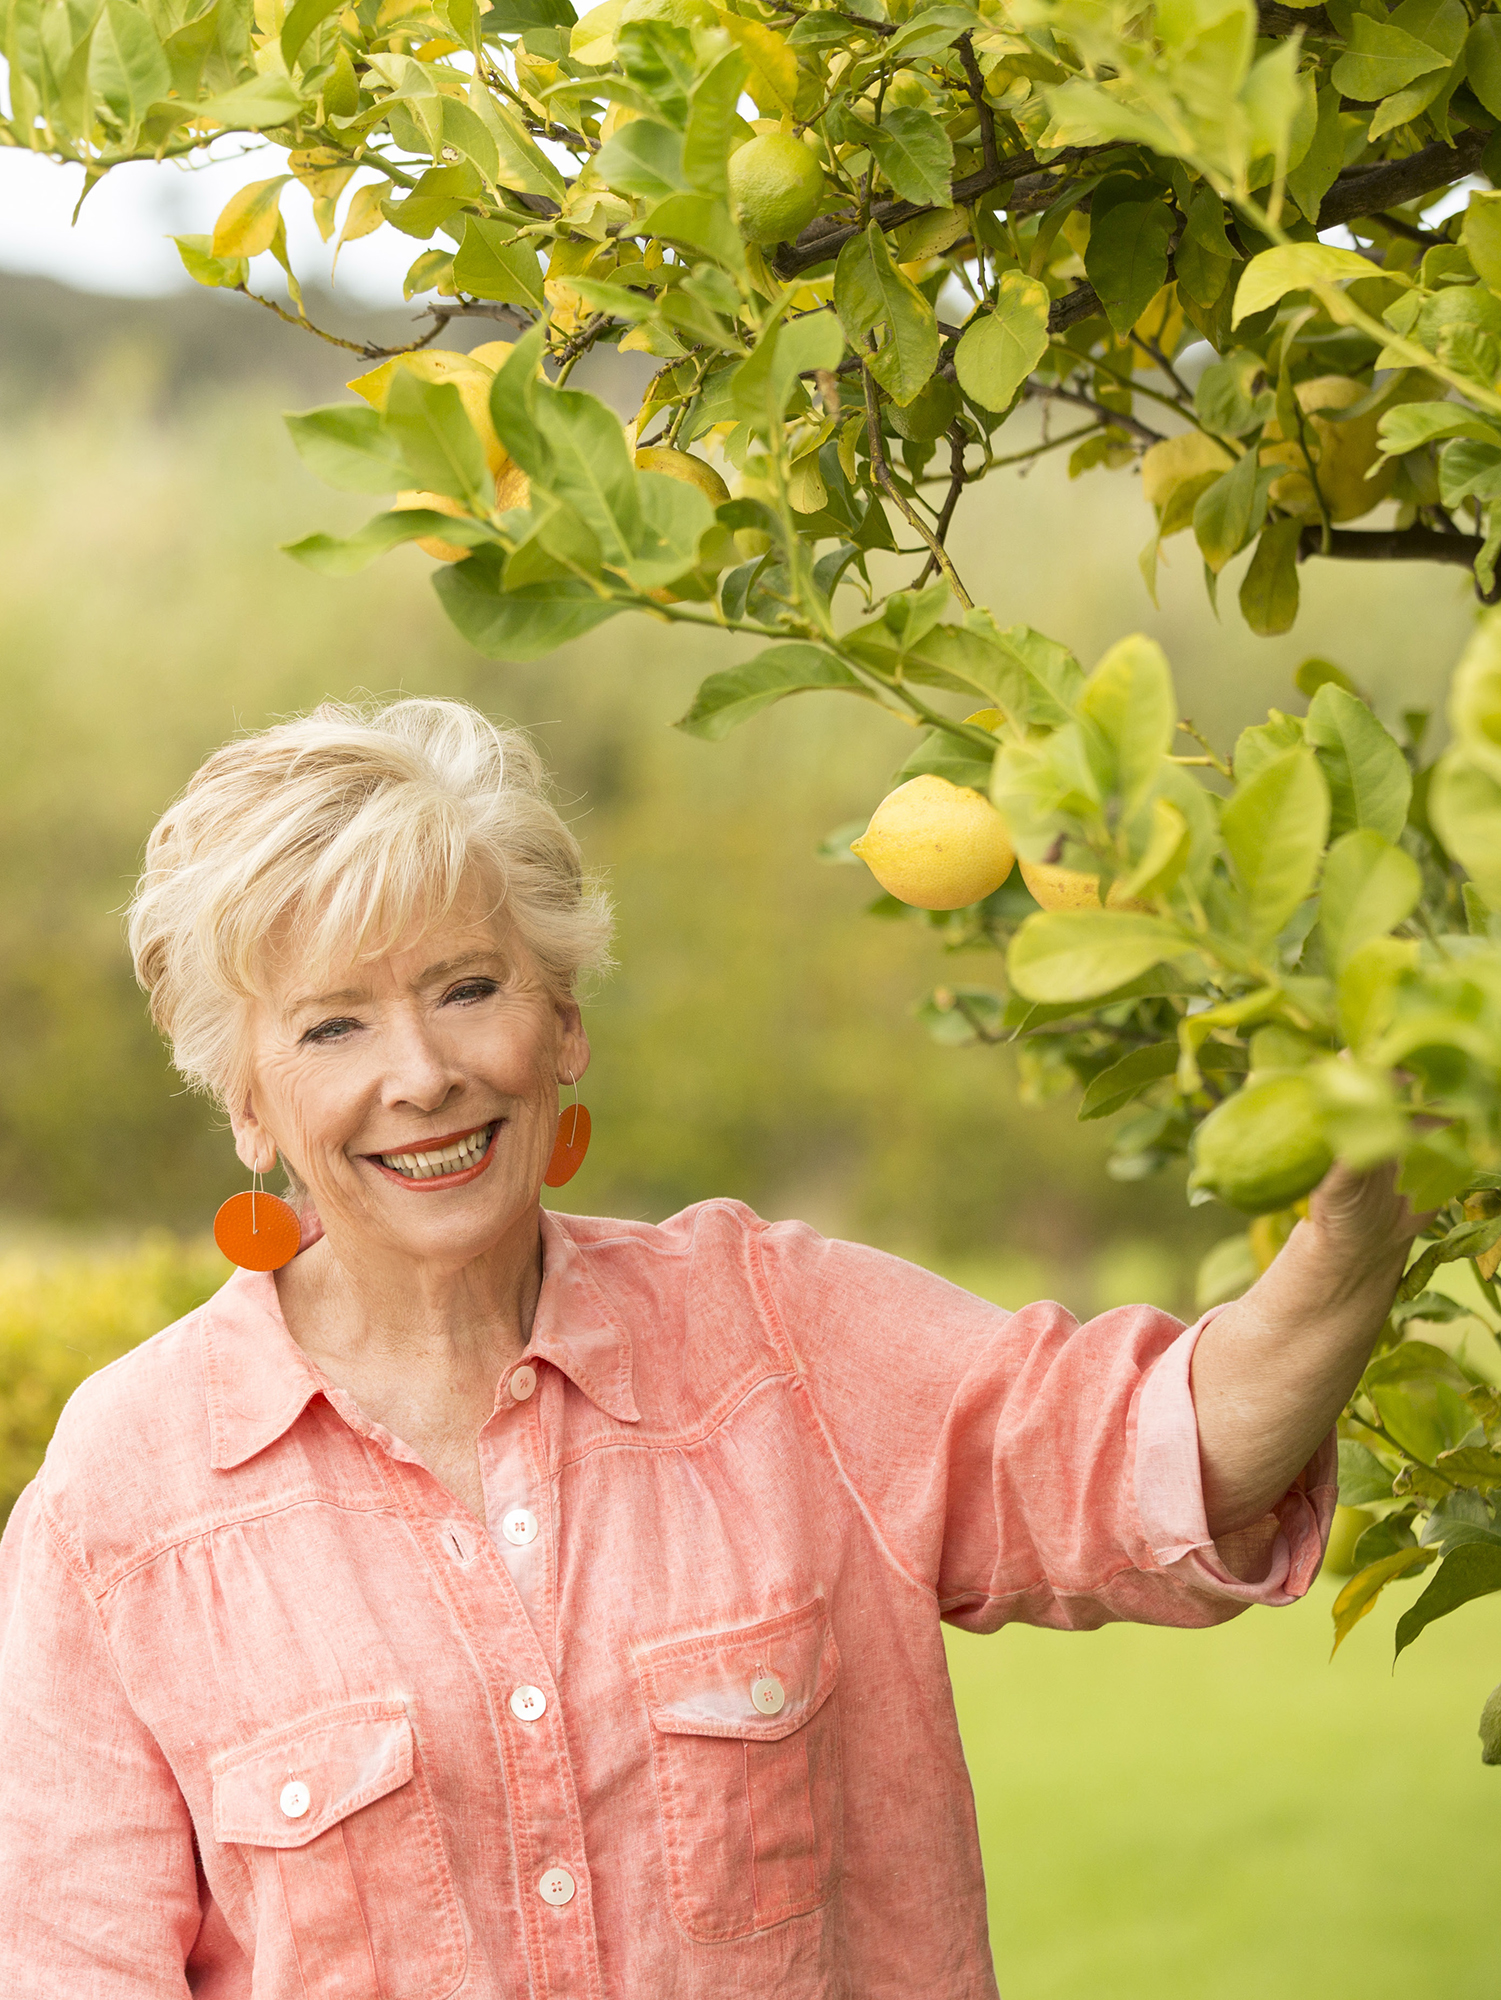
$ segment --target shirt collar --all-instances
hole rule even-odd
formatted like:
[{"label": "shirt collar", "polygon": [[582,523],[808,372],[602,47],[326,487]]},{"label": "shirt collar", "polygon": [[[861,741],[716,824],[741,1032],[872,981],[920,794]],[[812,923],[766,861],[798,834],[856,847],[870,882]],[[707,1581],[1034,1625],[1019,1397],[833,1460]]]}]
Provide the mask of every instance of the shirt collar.
[{"label": "shirt collar", "polygon": [[[237,1270],[204,1309],[203,1336],[211,1466],[222,1471],[242,1465],[285,1434],[323,1385],[285,1326],[272,1274]],[[632,1344],[588,1267],[588,1249],[571,1234],[567,1219],[543,1210],[544,1276],[526,1358],[543,1358],[564,1373],[597,1407],[620,1422],[641,1421],[633,1392]]]}]

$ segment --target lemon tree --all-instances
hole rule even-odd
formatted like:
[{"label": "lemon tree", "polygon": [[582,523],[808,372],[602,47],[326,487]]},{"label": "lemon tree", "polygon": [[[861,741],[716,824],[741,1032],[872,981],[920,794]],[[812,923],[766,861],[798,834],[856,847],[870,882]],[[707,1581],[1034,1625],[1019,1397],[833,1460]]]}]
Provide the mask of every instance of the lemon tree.
[{"label": "lemon tree", "polygon": [[[1146,591],[1164,540],[1192,537],[1211,593],[1240,556],[1239,611],[1259,634],[1290,629],[1305,560],[1443,561],[1469,569],[1483,601],[1496,596],[1501,505],[1501,11],[1488,0],[931,0],[611,0],[582,14],[554,0],[3,0],[4,141],[83,167],[84,196],[119,166],[261,147],[268,169],[179,251],[192,278],[308,328],[284,216],[306,202],[326,242],[387,230],[412,239],[413,340],[397,350],[352,340],[350,396],[288,419],[293,444],[316,474],[383,504],[353,537],[309,536],[291,554],[316,570],[347,575],[408,540],[430,552],[441,606],[469,643],[494,660],[532,660],[627,613],[752,637],[760,649],[704,682],[681,727],[712,741],[788,696],[826,691],[880,707],[921,731],[884,804],[828,845],[928,912],[940,943],[996,950],[990,984],[939,988],[925,1014],[944,1040],[1014,1042],[1032,1088],[1117,1120],[1114,1171],[1129,1179],[1188,1156],[1192,1194],[1250,1218],[1215,1254],[1205,1296],[1230,1297],[1272,1256],[1327,1162],[1398,1162],[1404,1188],[1436,1214],[1346,1421],[1340,1457],[1351,1580],[1336,1609],[1341,1637],[1391,1582],[1424,1581],[1398,1639],[1501,1582],[1501,1367],[1495,1366],[1501,1221],[1501,628],[1485,622],[1453,683],[1451,748],[1430,758],[1420,716],[1389,732],[1351,681],[1317,664],[1302,676],[1306,713],[1276,713],[1224,747],[1184,730],[1163,656],[1128,638],[1087,671],[1060,645],[977,604],[947,548],[965,494],[1000,466],[1066,449],[1074,476],[1141,475]],[[570,380],[581,356],[606,344],[650,357],[650,382],[628,423]]]}]

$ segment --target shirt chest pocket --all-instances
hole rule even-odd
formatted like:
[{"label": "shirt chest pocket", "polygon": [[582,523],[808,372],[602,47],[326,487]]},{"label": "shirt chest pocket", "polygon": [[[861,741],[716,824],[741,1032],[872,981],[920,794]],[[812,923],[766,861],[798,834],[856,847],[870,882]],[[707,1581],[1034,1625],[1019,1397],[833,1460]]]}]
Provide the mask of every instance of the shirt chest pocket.
[{"label": "shirt chest pocket", "polygon": [[411,1721],[399,1700],[345,1704],[268,1733],[214,1760],[213,1813],[216,1840],[239,1848],[251,1874],[256,1909],[255,1993],[279,2000],[441,2000],[459,1985],[467,1965],[463,1927],[430,1793],[414,1749]]},{"label": "shirt chest pocket", "polygon": [[746,1936],[822,1908],[834,1895],[840,1858],[842,1809],[836,1687],[839,1657],[821,1598],[793,1612],[760,1622],[637,1650],[636,1657],[648,1708],[672,1907],[681,1928],[695,1941],[718,1942]]}]

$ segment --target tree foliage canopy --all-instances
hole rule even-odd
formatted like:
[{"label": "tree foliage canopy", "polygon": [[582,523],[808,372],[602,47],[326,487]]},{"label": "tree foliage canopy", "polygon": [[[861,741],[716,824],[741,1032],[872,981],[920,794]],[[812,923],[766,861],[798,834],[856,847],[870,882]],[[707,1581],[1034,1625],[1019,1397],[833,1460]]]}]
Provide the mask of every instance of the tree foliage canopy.
[{"label": "tree foliage canopy", "polygon": [[[429,302],[429,329],[402,351],[362,347],[356,399],[290,419],[297,450],[332,485],[398,500],[349,539],[312,536],[293,555],[340,575],[413,538],[440,558],[436,589],[453,624],[488,657],[531,660],[629,610],[767,641],[748,662],[709,677],[681,726],[712,739],[791,694],[825,689],[881,706],[925,731],[899,778],[930,772],[990,797],[1025,861],[1064,866],[1098,885],[1083,908],[1043,910],[1017,881],[937,923],[947,943],[1005,950],[1005,990],[940,988],[928,1016],[943,1038],[1018,1041],[1035,1075],[1083,1086],[1081,1116],[1120,1112],[1118,1172],[1135,1176],[1193,1148],[1196,1189],[1263,1211],[1245,1249],[1265,1258],[1323,1164],[1397,1161],[1412,1200],[1439,1213],[1346,1424],[1346,1498],[1379,1508],[1338,1615],[1346,1631],[1388,1580],[1445,1556],[1416,1625],[1501,1582],[1501,1396],[1414,1328],[1454,1317],[1432,1275],[1462,1257],[1501,1316],[1501,760],[1501,625],[1484,624],[1453,688],[1453,747],[1428,762],[1421,715],[1391,734],[1337,669],[1306,671],[1307,715],[1273,713],[1226,754],[1185,734],[1166,662],[1148,641],[1123,640],[1087,675],[1062,647],[975,604],[946,547],[964,493],[997,467],[1067,446],[1073,473],[1138,466],[1152,524],[1142,568],[1150,589],[1162,541],[1192,534],[1209,588],[1249,548],[1239,609],[1259,634],[1293,626],[1303,559],[1431,560],[1465,565],[1489,602],[1501,552],[1501,195],[1480,185],[1434,220],[1436,198],[1470,177],[1501,180],[1501,11],[1464,0],[1262,0],[847,0],[610,0],[576,20],[568,0],[7,0],[8,141],[84,165],[86,190],[120,162],[188,155],[228,133],[258,134],[284,169],[236,193],[209,236],[178,239],[199,283],[248,292],[253,259],[277,258],[300,314],[281,205],[308,196],[325,241],[394,228],[418,244],[406,293]],[[581,354],[609,342],[659,364],[630,425],[568,381]],[[451,322],[480,316],[505,333],[469,355],[440,345]],[[1027,402],[1070,427],[1008,426]]]}]

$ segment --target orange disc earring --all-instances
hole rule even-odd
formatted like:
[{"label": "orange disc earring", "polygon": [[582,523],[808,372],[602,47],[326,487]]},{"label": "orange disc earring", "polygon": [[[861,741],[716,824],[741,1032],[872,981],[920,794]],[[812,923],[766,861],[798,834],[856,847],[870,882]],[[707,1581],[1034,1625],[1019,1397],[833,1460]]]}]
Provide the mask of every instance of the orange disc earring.
[{"label": "orange disc earring", "polygon": [[213,1232],[217,1246],[227,1259],[241,1268],[264,1273],[277,1270],[293,1260],[301,1246],[301,1229],[296,1213],[286,1201],[263,1190],[260,1168],[254,1168],[251,1189],[233,1195],[220,1206],[214,1219]]},{"label": "orange disc earring", "polygon": [[574,1104],[560,1114],[554,1148],[544,1176],[545,1185],[555,1188],[563,1185],[573,1178],[583,1163],[591,1138],[591,1123],[589,1111],[579,1103],[576,1078],[569,1076],[574,1093]]}]

